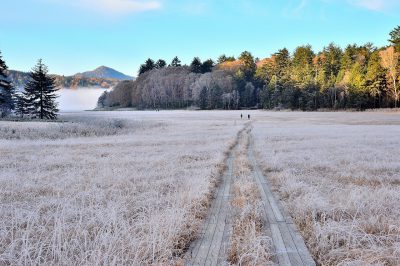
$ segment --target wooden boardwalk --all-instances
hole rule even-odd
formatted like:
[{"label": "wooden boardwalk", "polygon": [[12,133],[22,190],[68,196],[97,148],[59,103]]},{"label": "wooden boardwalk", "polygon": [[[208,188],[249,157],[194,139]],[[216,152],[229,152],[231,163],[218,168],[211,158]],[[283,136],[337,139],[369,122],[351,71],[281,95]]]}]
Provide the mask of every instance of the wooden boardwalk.
[{"label": "wooden boardwalk", "polygon": [[199,238],[197,241],[193,242],[186,256],[187,261],[186,265],[226,265],[226,253],[228,248],[230,231],[232,227],[231,210],[229,207],[232,193],[231,189],[234,155],[234,151],[231,151],[229,156],[226,162],[227,168],[223,175],[222,181],[219,185],[216,197],[212,203],[210,213],[201,230]]},{"label": "wooden boardwalk", "polygon": [[[227,168],[223,175],[221,182],[217,189],[216,196],[212,204],[208,217],[203,225],[198,239],[192,243],[185,257],[186,262],[185,265],[228,265],[227,258],[227,253],[229,246],[229,240],[232,229],[232,209],[230,202],[232,198],[233,166],[235,150],[238,146],[237,143],[230,153],[226,162]],[[274,250],[274,260],[277,265],[302,265],[311,266],[316,265],[309,252],[301,236],[294,225],[290,216],[286,214],[280,202],[276,199],[271,190],[267,180],[260,169],[255,159],[252,140],[250,140],[250,144],[247,152],[249,161],[251,165],[253,177],[260,191],[263,207],[263,214],[265,223],[265,227],[272,239]],[[238,136],[238,143],[244,131],[244,130]]]},{"label": "wooden boardwalk", "polygon": [[267,180],[260,169],[254,157],[253,142],[251,141],[249,146],[248,153],[249,158],[253,171],[253,175],[259,188],[262,200],[265,218],[266,218],[267,225],[270,229],[275,250],[276,261],[278,265],[316,265],[301,236],[294,225],[290,216],[286,214],[279,200],[276,199],[271,190]]}]

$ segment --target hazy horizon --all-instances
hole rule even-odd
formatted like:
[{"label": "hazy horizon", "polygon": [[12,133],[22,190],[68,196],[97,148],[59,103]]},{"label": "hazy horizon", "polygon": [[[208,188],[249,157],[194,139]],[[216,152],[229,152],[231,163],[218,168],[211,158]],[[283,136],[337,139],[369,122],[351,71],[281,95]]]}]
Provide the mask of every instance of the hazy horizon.
[{"label": "hazy horizon", "polygon": [[61,112],[72,111],[78,111],[91,110],[95,108],[97,104],[97,100],[102,93],[108,89],[101,88],[95,87],[83,87],[74,89],[67,88],[63,88],[57,91],[59,97],[57,100],[59,104],[58,107]]}]

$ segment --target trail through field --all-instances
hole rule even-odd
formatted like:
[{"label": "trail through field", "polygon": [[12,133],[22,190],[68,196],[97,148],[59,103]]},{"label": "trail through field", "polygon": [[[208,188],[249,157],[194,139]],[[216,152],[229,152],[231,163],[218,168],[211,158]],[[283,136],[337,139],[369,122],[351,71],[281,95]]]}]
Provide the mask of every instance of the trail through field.
[{"label": "trail through field", "polygon": [[280,202],[274,195],[271,190],[267,180],[263,174],[256,161],[253,149],[253,141],[251,135],[251,124],[247,123],[243,129],[238,134],[235,144],[229,152],[226,161],[226,169],[222,176],[221,181],[217,189],[215,198],[211,205],[210,211],[208,216],[204,223],[197,240],[192,243],[186,256],[186,265],[229,265],[228,258],[234,215],[231,203],[233,196],[233,189],[235,153],[240,143],[246,137],[250,140],[247,149],[247,155],[251,168],[251,175],[258,188],[261,197],[262,207],[263,230],[265,230],[272,240],[272,249],[274,263],[278,265],[316,265],[310,254],[301,236],[294,225],[290,216],[286,214]]},{"label": "trail through field", "polygon": [[266,177],[264,176],[255,159],[253,148],[253,141],[251,141],[248,150],[248,155],[252,166],[253,174],[261,194],[264,211],[265,220],[271,232],[273,241],[274,251],[278,265],[316,265],[310,254],[301,236],[294,225],[290,216],[286,214],[279,200],[274,195],[271,190]]},{"label": "trail through field", "polygon": [[233,171],[234,152],[238,145],[238,142],[244,130],[243,128],[238,134],[235,144],[231,149],[226,160],[226,168],[224,172],[220,183],[217,189],[216,196],[213,202],[208,216],[201,230],[199,237],[191,246],[187,255],[188,265],[220,265],[226,264],[227,250],[229,246],[229,237],[232,226],[232,214],[229,207],[232,196],[232,191],[231,187],[232,183]]}]

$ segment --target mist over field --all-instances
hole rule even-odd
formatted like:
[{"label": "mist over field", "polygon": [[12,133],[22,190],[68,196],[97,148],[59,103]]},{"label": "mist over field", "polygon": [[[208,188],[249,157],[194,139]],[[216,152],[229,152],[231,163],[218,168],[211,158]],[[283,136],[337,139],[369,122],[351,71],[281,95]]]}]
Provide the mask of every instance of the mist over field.
[{"label": "mist over field", "polygon": [[73,111],[90,110],[95,108],[99,97],[106,89],[100,88],[96,88],[82,87],[84,88],[72,89],[61,89],[56,92],[59,96],[58,100],[59,104],[58,106],[61,111]]}]

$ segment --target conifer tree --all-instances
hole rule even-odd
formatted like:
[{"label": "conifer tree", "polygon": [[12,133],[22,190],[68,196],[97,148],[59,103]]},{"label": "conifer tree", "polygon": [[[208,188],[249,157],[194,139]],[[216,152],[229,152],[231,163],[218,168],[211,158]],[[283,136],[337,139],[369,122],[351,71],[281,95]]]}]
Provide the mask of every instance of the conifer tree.
[{"label": "conifer tree", "polygon": [[390,37],[389,41],[395,48],[397,52],[400,52],[400,26],[397,26],[395,29],[390,32]]},{"label": "conifer tree", "polygon": [[145,63],[141,65],[139,71],[139,75],[140,75],[148,71],[153,70],[156,66],[154,62],[151,58],[148,58]]},{"label": "conifer tree", "polygon": [[179,67],[181,66],[181,62],[177,56],[175,56],[172,61],[170,65],[170,66],[175,67]]},{"label": "conifer tree", "polygon": [[23,94],[21,93],[17,93],[15,99],[16,97],[15,106],[15,113],[22,118],[24,115],[28,114],[26,103],[26,100]]},{"label": "conifer tree", "polygon": [[231,56],[227,56],[224,54],[222,55],[218,58],[217,63],[220,64],[226,62],[232,62],[236,60],[235,57]]},{"label": "conifer tree", "polygon": [[245,79],[248,81],[250,81],[253,77],[255,73],[256,69],[256,66],[254,58],[250,52],[246,51],[243,51],[238,59],[242,61],[242,70],[244,74]]},{"label": "conifer tree", "polygon": [[201,66],[201,72],[204,73],[211,72],[213,67],[214,67],[214,61],[211,59],[207,59],[209,60],[204,61],[202,65]]},{"label": "conifer tree", "polygon": [[194,73],[201,73],[202,71],[202,65],[201,60],[197,57],[195,57],[191,63],[190,67],[190,71]]},{"label": "conifer tree", "polygon": [[8,79],[6,72],[8,68],[0,53],[0,113],[1,117],[4,117],[8,115],[14,108],[14,88],[11,83]]},{"label": "conifer tree", "polygon": [[155,67],[156,69],[160,69],[165,67],[166,65],[166,61],[162,59],[160,59],[156,62]]},{"label": "conifer tree", "polygon": [[34,117],[38,117],[41,119],[56,119],[58,110],[56,101],[55,101],[58,96],[56,94],[55,79],[48,75],[48,70],[47,66],[43,64],[41,58],[37,64],[32,70],[30,74],[30,81],[26,84],[25,89],[24,95],[25,101],[25,105],[27,108],[27,112]]}]

